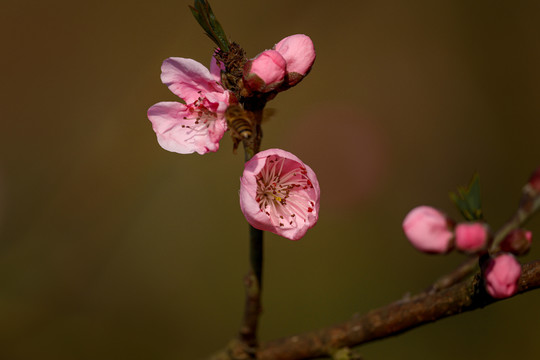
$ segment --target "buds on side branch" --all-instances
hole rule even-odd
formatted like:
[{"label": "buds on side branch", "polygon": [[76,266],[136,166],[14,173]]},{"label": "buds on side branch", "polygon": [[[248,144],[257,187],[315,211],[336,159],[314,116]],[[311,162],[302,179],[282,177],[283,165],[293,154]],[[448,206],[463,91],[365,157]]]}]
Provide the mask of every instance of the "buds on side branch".
[{"label": "buds on side branch", "polygon": [[414,247],[423,252],[444,254],[454,248],[467,254],[478,255],[486,290],[493,298],[502,298],[512,296],[517,290],[517,284],[521,271],[521,267],[515,256],[525,255],[529,250],[532,242],[532,233],[519,227],[539,207],[540,189],[540,168],[532,176],[524,188],[522,200],[515,216],[493,236],[489,227],[483,219],[483,213],[480,200],[480,190],[478,176],[474,176],[468,187],[459,188],[457,193],[451,194],[451,198],[467,221],[457,223],[438,210],[428,206],[419,206],[408,213],[403,222],[403,229],[406,236]]}]

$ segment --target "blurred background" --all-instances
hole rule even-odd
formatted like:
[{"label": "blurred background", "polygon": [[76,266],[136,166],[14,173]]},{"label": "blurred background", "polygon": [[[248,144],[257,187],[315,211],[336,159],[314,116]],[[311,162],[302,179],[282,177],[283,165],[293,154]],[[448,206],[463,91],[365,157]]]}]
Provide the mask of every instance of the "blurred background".
[{"label": "blurred background", "polygon": [[[58,359],[201,359],[225,345],[237,332],[243,307],[243,277],[248,268],[247,226],[238,206],[239,177],[243,168],[243,153],[234,156],[228,135],[221,141],[221,151],[203,156],[173,154],[160,148],[145,113],[155,102],[176,100],[159,78],[162,59],[173,56],[189,57],[208,65],[213,47],[187,9],[191,1],[4,1],[0,13],[1,41],[0,208],[0,358],[8,360]],[[419,291],[461,262],[463,255],[431,256],[416,252],[402,234],[401,221],[410,209],[422,204],[439,207],[458,220],[458,213],[448,199],[448,192],[468,183],[475,170],[480,173],[485,215],[495,229],[515,211],[521,187],[540,162],[538,139],[540,132],[540,3],[536,1],[356,1],[344,2],[276,0],[270,1],[215,0],[210,3],[228,35],[253,56],[295,32],[309,34],[318,54],[312,73],[299,85],[270,102],[277,114],[264,125],[263,148],[278,147],[295,153],[318,173],[322,194],[320,221],[302,240],[294,242],[267,233],[263,314],[260,330],[262,341],[330,325]],[[535,358],[540,352],[540,290],[477,311],[457,316],[360,348],[366,359],[479,359]],[[540,217],[527,224],[540,238]],[[523,263],[540,257],[540,250],[535,246]]]}]

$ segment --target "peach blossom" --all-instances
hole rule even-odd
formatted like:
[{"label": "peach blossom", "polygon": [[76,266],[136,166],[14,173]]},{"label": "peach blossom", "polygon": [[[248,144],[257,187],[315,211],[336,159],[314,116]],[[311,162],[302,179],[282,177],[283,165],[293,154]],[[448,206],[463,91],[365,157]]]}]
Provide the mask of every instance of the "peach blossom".
[{"label": "peach blossom", "polygon": [[224,114],[229,102],[229,93],[216,80],[218,67],[214,66],[212,74],[205,66],[191,59],[181,58],[167,58],[162,65],[161,81],[176,95],[184,100],[185,104],[178,102],[160,102],[149,108],[147,115],[157,136],[158,143],[166,150],[183,154],[196,152],[200,154],[217,151],[219,147],[219,142],[227,129],[227,125]]},{"label": "peach blossom", "polygon": [[271,232],[292,240],[297,240],[303,237],[307,231],[315,225],[318,219],[320,203],[320,190],[317,178],[313,170],[294,155],[281,149],[270,149],[258,153],[250,160],[246,162],[244,171],[240,180],[241,184],[240,191],[240,207],[248,222],[254,227],[258,229]]}]

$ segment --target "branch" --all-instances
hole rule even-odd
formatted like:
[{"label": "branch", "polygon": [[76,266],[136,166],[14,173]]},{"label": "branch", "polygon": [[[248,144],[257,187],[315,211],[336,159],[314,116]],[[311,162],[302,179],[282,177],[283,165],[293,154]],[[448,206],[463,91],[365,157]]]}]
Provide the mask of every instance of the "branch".
[{"label": "branch", "polygon": [[[424,293],[409,299],[398,301],[386,306],[372,311],[362,316],[353,318],[346,322],[318,330],[284,338],[268,342],[262,345],[257,355],[257,359],[264,360],[286,360],[309,359],[331,355],[341,348],[355,346],[378,339],[399,334],[424,324],[436,321],[440,319],[487,306],[501,300],[492,298],[486,293],[480,276],[476,275],[467,280],[436,293]],[[540,259],[523,265],[517,295],[540,287]]]},{"label": "branch", "polygon": [[251,267],[250,271],[244,279],[246,292],[245,297],[245,307],[243,321],[239,334],[239,339],[244,352],[250,357],[254,357],[255,352],[258,345],[257,335],[257,331],[259,319],[262,310],[261,303],[262,281],[263,251],[263,231],[255,229],[250,224],[250,263]]},{"label": "branch", "polygon": [[[244,280],[245,286],[245,309],[242,324],[239,333],[239,337],[238,341],[234,341],[229,347],[230,351],[235,354],[233,358],[242,359],[254,359],[258,345],[257,329],[262,308],[261,302],[263,263],[263,231],[255,228],[249,225],[250,241],[250,270]],[[258,126],[254,127],[254,133],[253,138],[243,142],[246,162],[254,156],[259,151],[261,139],[260,123],[262,120],[262,111],[266,102],[256,102],[261,108],[254,109],[257,111],[248,110]]]}]

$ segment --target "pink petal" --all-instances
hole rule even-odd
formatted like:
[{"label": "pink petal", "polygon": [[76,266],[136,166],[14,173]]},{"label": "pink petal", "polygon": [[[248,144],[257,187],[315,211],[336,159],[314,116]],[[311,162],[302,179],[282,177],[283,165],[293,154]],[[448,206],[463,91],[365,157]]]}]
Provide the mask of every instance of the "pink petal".
[{"label": "pink petal", "polygon": [[[254,227],[261,230],[269,231],[292,240],[297,240],[303,237],[309,228],[313,227],[317,223],[320,204],[320,188],[315,174],[312,169],[291,153],[278,149],[269,149],[257,154],[245,164],[245,169],[241,179],[240,198],[241,209],[249,223]],[[257,176],[270,164],[266,162],[276,158],[283,161],[283,166],[279,167],[281,174],[286,174],[295,169],[305,169],[305,176],[310,182],[311,186],[305,188],[295,187],[289,191],[291,195],[287,201],[287,205],[275,205],[287,207],[297,216],[286,218],[280,218],[278,213],[270,206],[261,211],[260,203],[257,199],[257,191],[258,187]]]},{"label": "pink petal", "polygon": [[516,293],[518,280],[521,274],[521,266],[513,256],[509,254],[503,254],[491,259],[484,274],[485,276],[486,289],[491,296],[495,298],[504,298],[509,297]]},{"label": "pink petal", "polygon": [[280,53],[287,62],[287,72],[294,72],[302,75],[306,75],[313,65],[316,56],[312,40],[308,36],[301,34],[295,34],[287,37],[283,39],[274,46],[274,49]]},{"label": "pink petal", "polygon": [[474,252],[482,250],[486,247],[487,242],[488,238],[488,230],[484,224],[477,222],[470,222],[466,223],[462,223],[458,224],[455,228],[455,239],[456,247],[460,250],[467,252]]},{"label": "pink petal", "polygon": [[405,218],[402,225],[405,234],[413,246],[419,250],[428,253],[445,253],[451,250],[453,234],[448,227],[448,221],[445,215],[436,209],[428,206],[419,206],[410,211]]},{"label": "pink petal", "polygon": [[188,106],[177,102],[160,102],[149,108],[147,115],[157,136],[160,146],[166,150],[182,154],[187,154],[195,152],[202,154],[209,152],[216,152],[219,148],[219,141],[226,130],[226,121],[222,118],[216,118],[208,121],[208,126],[203,123],[196,124],[193,115]]},{"label": "pink petal", "polygon": [[274,50],[265,50],[247,63],[244,69],[244,84],[254,91],[266,92],[274,90],[281,85],[285,76],[287,64],[285,60],[280,53]]},{"label": "pink petal", "polygon": [[181,98],[188,104],[192,103],[200,97],[205,97],[209,94],[213,93],[224,94],[224,89],[217,83],[214,77],[207,68],[198,62],[192,59],[175,57],[171,57],[164,61],[161,68],[161,79],[164,84],[168,86],[173,93]]},{"label": "pink petal", "polygon": [[210,72],[214,80],[215,81],[221,83],[221,71],[226,69],[222,62],[218,62],[214,56],[212,56],[210,64]]}]

